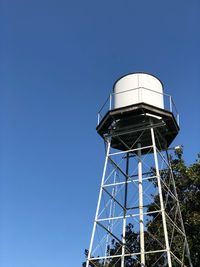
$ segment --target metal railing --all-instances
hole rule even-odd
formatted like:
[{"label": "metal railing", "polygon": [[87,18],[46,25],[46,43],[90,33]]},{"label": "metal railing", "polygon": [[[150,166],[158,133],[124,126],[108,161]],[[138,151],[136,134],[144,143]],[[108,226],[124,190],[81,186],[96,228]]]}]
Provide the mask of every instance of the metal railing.
[{"label": "metal railing", "polygon": [[105,115],[108,111],[116,109],[116,108],[114,105],[114,99],[115,95],[120,94],[129,94],[129,100],[131,103],[130,98],[130,93],[131,91],[135,91],[135,96],[133,100],[133,105],[134,103],[138,103],[147,102],[144,100],[143,102],[143,92],[147,91],[152,93],[150,94],[153,94],[162,95],[164,107],[163,109],[171,112],[174,116],[178,125],[179,125],[179,114],[177,110],[176,106],[173,99],[171,95],[163,93],[158,92],[148,88],[143,87],[139,87],[137,88],[131,89],[121,92],[113,93],[115,92],[110,93],[108,97],[100,109],[98,113],[98,119],[97,124],[98,126],[101,120]]}]

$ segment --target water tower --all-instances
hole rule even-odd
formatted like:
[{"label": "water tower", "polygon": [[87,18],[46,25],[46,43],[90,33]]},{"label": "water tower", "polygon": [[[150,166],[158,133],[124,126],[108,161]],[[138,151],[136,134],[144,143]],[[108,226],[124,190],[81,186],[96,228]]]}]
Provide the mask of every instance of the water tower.
[{"label": "water tower", "polygon": [[131,266],[156,267],[192,266],[178,199],[173,173],[168,152],[170,145],[179,131],[179,117],[171,95],[164,94],[162,82],[154,76],[146,73],[132,73],[122,77],[115,82],[112,92],[98,114],[97,132],[104,139],[106,151],[105,161],[97,206],[93,229],[87,258],[86,267],[92,266],[121,267]]}]

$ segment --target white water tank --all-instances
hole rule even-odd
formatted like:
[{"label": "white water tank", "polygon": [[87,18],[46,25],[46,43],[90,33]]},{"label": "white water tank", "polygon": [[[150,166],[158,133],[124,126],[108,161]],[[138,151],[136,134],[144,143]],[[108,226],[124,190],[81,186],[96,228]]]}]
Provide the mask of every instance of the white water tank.
[{"label": "white water tank", "polygon": [[149,74],[143,73],[133,73],[124,76],[115,82],[114,87],[113,85],[114,103],[114,109],[124,107],[135,104],[141,103],[145,103],[159,108],[164,109],[163,88],[163,86],[159,79]]}]

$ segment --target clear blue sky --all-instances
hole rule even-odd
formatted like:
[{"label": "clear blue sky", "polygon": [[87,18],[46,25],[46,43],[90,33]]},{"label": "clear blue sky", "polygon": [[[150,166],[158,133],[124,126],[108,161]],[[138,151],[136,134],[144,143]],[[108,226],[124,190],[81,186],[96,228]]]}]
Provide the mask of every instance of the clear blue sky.
[{"label": "clear blue sky", "polygon": [[183,144],[185,149],[185,157],[188,163],[193,162],[200,149],[200,122],[199,118],[200,112],[199,104],[200,98],[200,0],[173,0],[165,1],[155,0],[149,1],[117,0],[101,1],[87,0],[83,1],[55,0],[1,0],[0,7],[0,212],[0,267],[79,267],[84,259],[84,249],[88,247],[97,200],[97,193],[103,168],[104,152],[103,142],[95,132],[96,116],[99,107],[106,98],[115,80],[120,76],[129,72],[142,71],[153,73],[161,79],[165,86],[165,91],[173,95],[181,117],[181,131],[174,144]]}]

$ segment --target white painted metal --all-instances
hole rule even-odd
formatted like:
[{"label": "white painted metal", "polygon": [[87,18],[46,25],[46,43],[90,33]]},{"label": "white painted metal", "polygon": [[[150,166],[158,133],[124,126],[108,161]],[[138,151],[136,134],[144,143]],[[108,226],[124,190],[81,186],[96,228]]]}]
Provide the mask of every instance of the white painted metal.
[{"label": "white painted metal", "polygon": [[126,240],[126,218],[127,206],[126,208],[127,202],[127,193],[128,179],[127,175],[128,177],[129,161],[129,153],[127,153],[126,156],[126,169],[125,186],[125,194],[124,198],[125,196],[124,203],[124,209],[123,214],[124,212],[123,221],[123,226],[122,243],[123,243],[122,248],[122,252],[121,267],[124,267],[125,265],[125,256]]},{"label": "white painted metal", "polygon": [[[131,149],[126,151],[122,151],[109,154],[109,156],[117,155],[122,154],[126,154],[126,153],[138,151],[138,148],[134,149]],[[152,145],[149,146],[141,147],[141,149],[147,149],[152,147]]]},{"label": "white painted metal", "polygon": [[116,82],[114,86],[114,108],[118,108],[127,106],[143,102],[163,109],[164,108],[163,95],[163,87],[161,82],[155,77],[151,75],[143,73],[135,73],[133,74],[129,74],[123,77]]},{"label": "white painted metal", "polygon": [[[108,259],[120,257],[122,255],[118,254],[120,255],[107,256],[101,257],[94,257],[93,260],[96,259],[94,260],[104,259]],[[150,251],[144,253],[146,254],[150,254],[155,253],[166,252],[166,250],[156,250],[154,251]],[[128,253],[130,254],[125,254],[125,256],[133,256],[140,255],[140,253]],[[113,267],[115,267],[114,265]],[[185,265],[184,267],[186,267]]]},{"label": "white painted metal", "polygon": [[122,255],[121,259],[122,257],[121,263],[121,267],[122,267],[126,266],[124,265],[125,263],[125,259],[124,261],[125,257],[125,240],[126,226],[126,216],[123,216],[123,229],[122,240],[123,244],[122,249]]},{"label": "white painted metal", "polygon": [[154,158],[155,162],[156,171],[158,186],[159,193],[160,203],[162,214],[163,229],[164,231],[165,243],[167,251],[168,266],[171,267],[172,267],[172,264],[170,251],[169,240],[167,228],[166,217],[164,204],[162,192],[162,188],[160,175],[158,161],[157,153],[157,149],[155,139],[154,130],[155,129],[151,128],[151,134],[153,149]]},{"label": "white painted metal", "polygon": [[[128,184],[134,182],[138,182],[138,179],[131,179],[125,182],[118,182],[110,184],[108,184],[104,185],[104,187],[108,187],[112,186],[123,185],[127,183]],[[148,176],[142,179],[143,181],[148,180],[150,180],[154,178],[157,178],[157,176]]]},{"label": "white painted metal", "polygon": [[[123,216],[117,216],[119,217],[114,217],[110,218],[112,217],[108,218],[98,219],[99,222],[104,221],[115,220],[119,219],[123,219],[125,217]],[[148,215],[161,212],[161,210],[155,210],[157,211],[143,212],[143,215]],[[137,213],[136,213],[134,214],[126,215],[125,218],[128,218],[137,217],[141,214]]]},{"label": "white painted metal", "polygon": [[[111,201],[110,205],[109,216],[108,220],[109,222],[108,226],[108,230],[112,232],[113,222],[112,217],[113,219],[115,208],[115,203],[113,199],[114,198],[115,198],[116,192],[116,187],[113,187],[112,190],[112,196],[113,198],[111,198],[110,203]],[[109,244],[110,238],[109,234],[107,232],[106,242],[105,251],[105,255],[106,255]],[[115,183],[116,179],[116,173],[113,175],[115,176],[114,181],[115,184],[116,182]],[[106,259],[104,259],[104,266],[106,266]]]},{"label": "white painted metal", "polygon": [[108,142],[106,156],[104,166],[102,178],[100,190],[98,200],[97,207],[96,211],[94,224],[93,227],[91,239],[89,248],[87,261],[86,263],[86,267],[89,267],[89,260],[91,257],[92,248],[94,239],[95,232],[97,224],[97,222],[99,211],[101,199],[102,195],[103,187],[105,176],[108,160],[108,156],[110,151],[111,141],[109,140],[106,141]]},{"label": "white painted metal", "polygon": [[139,198],[139,215],[140,223],[139,221],[140,227],[140,243],[141,261],[141,266],[144,267],[145,265],[145,252],[144,235],[144,228],[143,203],[143,197],[142,174],[142,168],[141,151],[141,143],[138,143],[138,180]]}]

